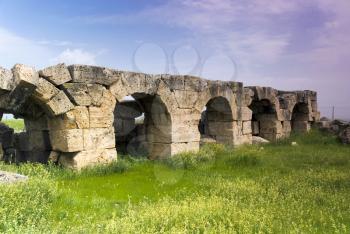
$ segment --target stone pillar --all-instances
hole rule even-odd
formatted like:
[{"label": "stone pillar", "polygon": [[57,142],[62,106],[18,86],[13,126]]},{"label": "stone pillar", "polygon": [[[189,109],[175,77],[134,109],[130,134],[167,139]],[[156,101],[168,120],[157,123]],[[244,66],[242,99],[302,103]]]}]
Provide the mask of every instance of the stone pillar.
[{"label": "stone pillar", "polygon": [[59,153],[59,162],[66,167],[77,169],[98,163],[107,163],[116,159],[117,153],[115,147],[115,134],[113,124],[114,118],[113,113],[116,102],[110,92],[102,87],[97,86],[94,88],[103,90],[101,98],[98,102],[90,102],[82,99],[89,99],[89,93],[85,93],[85,98],[81,93],[78,95],[70,91],[71,98],[77,102],[77,96],[82,100],[78,101],[86,105],[75,106],[74,109],[62,115],[55,117],[49,119],[50,137],[53,150]]}]

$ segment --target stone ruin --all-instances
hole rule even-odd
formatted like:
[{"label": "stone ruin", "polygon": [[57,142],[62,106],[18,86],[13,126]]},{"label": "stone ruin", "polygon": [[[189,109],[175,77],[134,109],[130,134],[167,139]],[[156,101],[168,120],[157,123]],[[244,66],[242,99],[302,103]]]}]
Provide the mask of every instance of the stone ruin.
[{"label": "stone ruin", "polygon": [[207,80],[191,76],[169,75],[153,75],[131,72],[127,72],[95,66],[59,64],[37,72],[34,68],[18,64],[10,70],[0,68],[0,113],[11,113],[17,118],[23,118],[25,123],[25,132],[15,133],[3,123],[0,127],[0,139],[5,160],[19,162],[46,162],[50,160],[64,166],[77,169],[96,164],[112,162],[118,154],[144,155],[152,159],[161,159],[185,151],[198,151],[202,142],[215,142],[234,146],[244,144],[251,144],[253,137],[257,136],[273,141],[289,136],[292,131],[307,132],[312,124],[320,118],[317,108],[317,93],[312,91],[281,91],[268,87],[243,87],[242,83]]}]

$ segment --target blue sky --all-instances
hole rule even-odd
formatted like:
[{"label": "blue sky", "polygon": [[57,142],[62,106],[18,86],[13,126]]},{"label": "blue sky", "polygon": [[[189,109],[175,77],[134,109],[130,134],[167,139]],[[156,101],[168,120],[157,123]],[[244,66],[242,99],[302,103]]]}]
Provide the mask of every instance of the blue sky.
[{"label": "blue sky", "polygon": [[350,111],[350,66],[348,65],[350,57],[350,1],[346,0],[195,0],[131,0],[127,1],[89,0],[59,1],[21,0],[0,0],[0,66],[10,68],[16,63],[25,63],[40,68],[60,62],[102,65],[119,69],[156,73],[192,74],[211,79],[233,80],[242,81],[246,85],[272,86],[281,89],[291,90],[298,89],[311,89],[319,92],[320,108],[324,114],[328,114],[331,106],[335,104],[338,117],[350,117]]}]

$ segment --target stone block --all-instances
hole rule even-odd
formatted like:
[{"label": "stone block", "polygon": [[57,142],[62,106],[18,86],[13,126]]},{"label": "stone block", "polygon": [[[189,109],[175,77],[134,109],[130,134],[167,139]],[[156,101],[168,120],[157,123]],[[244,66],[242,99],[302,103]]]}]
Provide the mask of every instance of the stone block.
[{"label": "stone block", "polygon": [[88,128],[90,127],[89,120],[90,122],[88,108],[83,106],[77,106],[73,109],[62,115],[54,117],[48,119],[48,125],[51,131],[52,130],[56,130],[75,129],[83,129]]},{"label": "stone block", "polygon": [[87,84],[87,86],[88,92],[91,97],[92,105],[96,106],[100,106],[102,104],[103,100],[103,95],[106,91],[106,89],[103,85],[95,84]]},{"label": "stone block", "polygon": [[97,84],[72,83],[67,83],[62,86],[68,96],[73,103],[80,106],[91,106],[89,105],[99,106],[102,104],[103,100],[103,94],[106,89],[101,85]]},{"label": "stone block", "polygon": [[0,90],[9,91],[11,91],[14,87],[14,80],[13,75],[11,71],[0,67]]},{"label": "stone block", "polygon": [[36,72],[34,68],[20,64],[16,64],[12,69],[13,76],[15,81],[16,86],[17,85],[22,82],[27,84],[36,87],[38,83],[39,77],[38,73]]},{"label": "stone block", "polygon": [[85,150],[104,149],[115,148],[115,136],[114,129],[115,128],[112,127],[108,128],[95,128],[85,129],[83,130],[84,140],[84,148]]},{"label": "stone block", "polygon": [[59,163],[65,167],[77,170],[91,166],[111,163],[117,159],[117,152],[115,148],[111,149],[102,149],[87,151],[83,151],[76,153],[63,153],[61,154],[59,159]]},{"label": "stone block", "polygon": [[164,75],[163,75],[161,77],[162,80],[165,84],[168,89],[173,90],[185,90],[185,77],[183,76]]},{"label": "stone block", "polygon": [[248,121],[252,119],[253,112],[252,111],[249,107],[241,107],[240,111],[241,115],[239,120],[244,121]]},{"label": "stone block", "polygon": [[59,85],[61,85],[72,80],[72,79],[68,70],[65,64],[62,63],[60,64],[43,69],[44,70],[39,71],[39,75],[47,80],[51,83],[58,86]]},{"label": "stone block", "polygon": [[91,66],[85,65],[72,65],[68,67],[68,69],[71,75],[73,82],[77,83],[96,84],[100,84],[109,86],[121,79],[122,73],[119,71],[102,67]]},{"label": "stone block", "polygon": [[90,125],[91,128],[108,128],[112,126],[113,126],[114,119],[113,110],[112,112],[109,108],[99,107],[95,107],[91,106],[87,109],[89,109],[89,113]]},{"label": "stone block", "polygon": [[66,95],[63,91],[61,91],[51,99],[46,105],[46,111],[47,111],[49,115],[54,116],[60,115],[65,113],[69,111],[74,108],[74,106]]},{"label": "stone block", "polygon": [[242,124],[242,129],[243,135],[250,134],[252,134],[252,122],[250,121],[244,121]]},{"label": "stone block", "polygon": [[15,86],[13,90],[11,92],[8,97],[8,103],[7,108],[12,110],[15,112],[19,112],[21,108],[25,105],[28,100],[32,95],[36,88],[38,83],[38,78],[39,80],[38,74],[33,68],[18,64],[12,68],[12,71],[14,79]]},{"label": "stone block", "polygon": [[60,90],[58,89],[52,84],[48,81],[42,78],[40,78],[38,82],[38,85],[33,94],[33,95],[36,99],[41,101],[45,103],[49,101],[50,101],[51,98],[58,94]]},{"label": "stone block", "polygon": [[84,138],[83,129],[72,129],[68,130],[62,130],[50,131],[50,138],[52,146],[53,151],[68,152],[76,152],[84,150]]},{"label": "stone block", "polygon": [[90,106],[92,103],[92,97],[89,95],[88,90],[87,84],[81,83],[65,83],[67,84],[63,84],[62,86],[70,100],[76,105],[81,106]]}]

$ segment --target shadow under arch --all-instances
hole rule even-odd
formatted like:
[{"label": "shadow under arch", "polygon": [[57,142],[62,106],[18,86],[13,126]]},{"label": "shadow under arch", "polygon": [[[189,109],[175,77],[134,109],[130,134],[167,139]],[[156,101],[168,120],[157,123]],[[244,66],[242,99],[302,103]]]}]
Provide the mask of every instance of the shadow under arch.
[{"label": "shadow under arch", "polygon": [[198,128],[201,135],[201,143],[208,143],[212,142],[229,145],[233,145],[233,119],[232,110],[229,102],[226,98],[219,96],[221,97],[215,97],[209,100],[203,110],[199,124]]},{"label": "shadow under arch", "polygon": [[311,126],[309,120],[309,108],[308,104],[304,103],[297,103],[294,107],[292,113],[291,124],[292,132],[294,132],[305,133],[309,131]]},{"label": "shadow under arch", "polygon": [[278,139],[278,128],[279,128],[278,124],[282,124],[277,119],[277,114],[275,106],[267,99],[263,99],[259,100],[255,100],[251,103],[249,107],[252,111],[252,135],[261,137],[271,141],[274,141]]},{"label": "shadow under arch", "polygon": [[114,124],[116,140],[116,146],[118,153],[126,155],[147,157],[153,159],[169,157],[171,154],[171,145],[172,139],[171,134],[172,124],[171,117],[166,106],[159,95],[152,95],[144,93],[134,93],[117,102],[114,112]]}]

